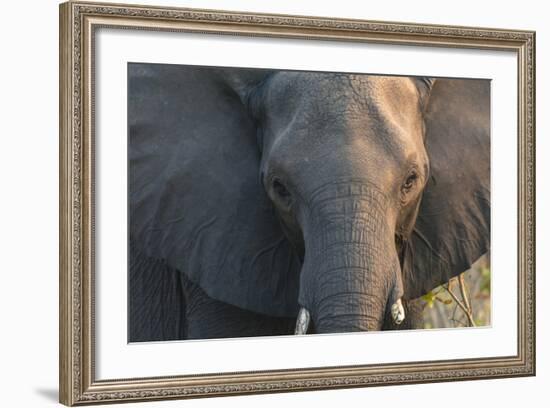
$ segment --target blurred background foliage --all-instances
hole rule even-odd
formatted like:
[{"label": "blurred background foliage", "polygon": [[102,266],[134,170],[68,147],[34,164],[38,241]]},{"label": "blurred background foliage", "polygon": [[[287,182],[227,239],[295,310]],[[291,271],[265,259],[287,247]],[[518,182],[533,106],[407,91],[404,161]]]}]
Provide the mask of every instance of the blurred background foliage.
[{"label": "blurred background foliage", "polygon": [[491,324],[491,286],[490,253],[482,257],[467,271],[452,280],[447,284],[438,287],[422,297],[423,305],[424,329],[458,327],[487,326]]}]

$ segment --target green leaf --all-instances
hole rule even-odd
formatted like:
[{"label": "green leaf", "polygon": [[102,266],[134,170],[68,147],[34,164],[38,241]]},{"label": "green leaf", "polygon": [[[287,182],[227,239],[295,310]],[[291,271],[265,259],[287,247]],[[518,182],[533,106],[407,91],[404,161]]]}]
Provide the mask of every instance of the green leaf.
[{"label": "green leaf", "polygon": [[434,291],[431,291],[429,292],[423,296],[422,297],[423,300],[425,301],[429,308],[433,308],[434,302],[435,298],[436,300],[436,295],[432,292]]}]

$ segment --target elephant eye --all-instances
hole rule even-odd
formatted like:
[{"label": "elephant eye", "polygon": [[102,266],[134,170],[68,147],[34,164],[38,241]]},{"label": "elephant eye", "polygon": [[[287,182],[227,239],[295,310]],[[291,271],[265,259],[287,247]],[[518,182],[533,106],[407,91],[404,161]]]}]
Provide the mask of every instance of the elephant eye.
[{"label": "elephant eye", "polygon": [[414,186],[418,178],[418,175],[416,171],[414,171],[410,173],[405,181],[402,186],[402,190],[404,193],[408,193]]},{"label": "elephant eye", "polygon": [[272,185],[274,192],[281,198],[287,201],[290,197],[290,193],[286,188],[281,182],[280,180],[276,179],[274,179]]}]

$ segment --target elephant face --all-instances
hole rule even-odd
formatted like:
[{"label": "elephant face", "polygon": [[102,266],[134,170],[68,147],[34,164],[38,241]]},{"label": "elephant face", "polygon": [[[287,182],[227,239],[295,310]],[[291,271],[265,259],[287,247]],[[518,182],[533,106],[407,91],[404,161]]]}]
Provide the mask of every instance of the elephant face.
[{"label": "elephant face", "polygon": [[414,299],[462,272],[488,250],[490,233],[490,110],[488,81],[373,76],[365,75],[131,64],[129,68],[130,180],[130,237],[132,244],[149,257],[162,260],[200,286],[212,298],[258,313],[288,317],[311,316],[315,333],[379,330],[388,315],[398,324],[404,317],[401,299]]},{"label": "elephant face", "polygon": [[261,181],[276,210],[286,235],[304,262],[301,272],[299,303],[311,312],[316,331],[380,330],[387,305],[394,306],[403,295],[402,276],[399,257],[400,243],[409,238],[415,220],[419,202],[429,174],[429,162],[424,145],[423,102],[429,89],[424,82],[407,78],[282,72],[273,75],[252,99],[254,114],[261,118],[259,131],[262,137]]}]

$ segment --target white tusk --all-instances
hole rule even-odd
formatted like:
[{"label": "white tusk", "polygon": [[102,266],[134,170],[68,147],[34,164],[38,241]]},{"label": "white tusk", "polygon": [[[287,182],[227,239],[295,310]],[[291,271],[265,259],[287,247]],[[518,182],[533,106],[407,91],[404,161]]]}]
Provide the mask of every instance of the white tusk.
[{"label": "white tusk", "polygon": [[402,323],[405,318],[405,314],[404,307],[403,307],[401,299],[398,299],[391,307],[391,313],[394,323],[398,325]]},{"label": "white tusk", "polygon": [[310,320],[310,314],[306,309],[302,307],[299,312],[296,323],[295,331],[295,335],[305,335],[307,332],[309,326]]}]

